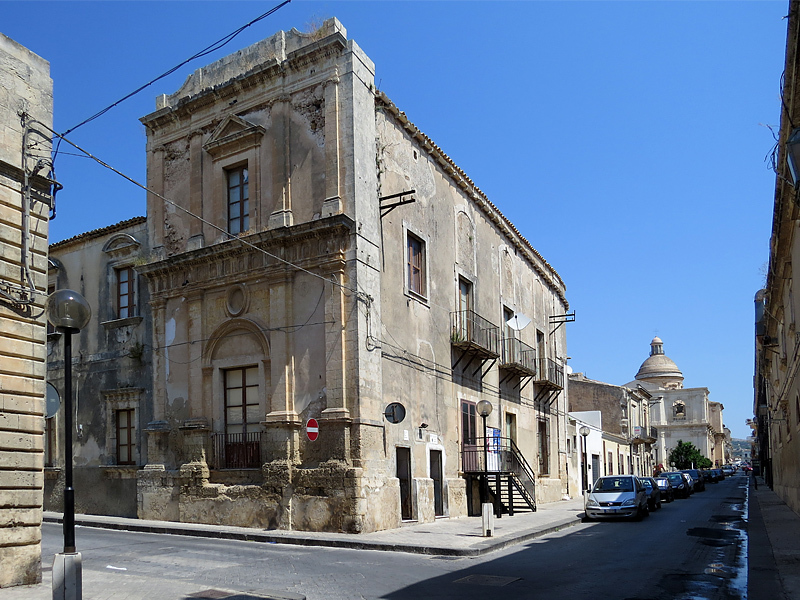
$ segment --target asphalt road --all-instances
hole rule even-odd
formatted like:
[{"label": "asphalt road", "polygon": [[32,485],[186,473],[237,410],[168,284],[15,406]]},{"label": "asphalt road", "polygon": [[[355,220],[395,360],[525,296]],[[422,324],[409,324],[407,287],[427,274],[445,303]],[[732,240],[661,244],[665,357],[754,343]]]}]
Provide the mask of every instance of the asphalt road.
[{"label": "asphalt road", "polygon": [[[83,556],[84,598],[120,597],[124,589],[126,598],[177,599],[164,582],[187,582],[211,589],[230,589],[245,592],[282,591],[305,595],[309,600],[362,599],[414,599],[457,598],[461,599],[624,600],[746,600],[746,477],[736,477],[708,486],[706,491],[666,505],[641,522],[607,522],[583,524],[537,540],[480,558],[456,558],[372,551],[304,547],[116,531],[78,527],[77,544]],[[43,527],[43,565],[52,564],[52,554],[61,548],[61,526],[47,523]],[[93,595],[91,587],[101,581],[111,593]]]}]

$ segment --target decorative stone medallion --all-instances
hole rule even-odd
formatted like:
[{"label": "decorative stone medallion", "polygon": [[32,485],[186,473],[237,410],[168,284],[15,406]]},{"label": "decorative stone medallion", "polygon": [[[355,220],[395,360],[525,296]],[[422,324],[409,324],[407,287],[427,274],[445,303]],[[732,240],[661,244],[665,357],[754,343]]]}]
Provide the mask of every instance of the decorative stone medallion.
[{"label": "decorative stone medallion", "polygon": [[236,284],[231,286],[227,293],[226,306],[228,314],[233,317],[239,316],[246,311],[249,301],[249,295],[246,288],[243,284]]}]

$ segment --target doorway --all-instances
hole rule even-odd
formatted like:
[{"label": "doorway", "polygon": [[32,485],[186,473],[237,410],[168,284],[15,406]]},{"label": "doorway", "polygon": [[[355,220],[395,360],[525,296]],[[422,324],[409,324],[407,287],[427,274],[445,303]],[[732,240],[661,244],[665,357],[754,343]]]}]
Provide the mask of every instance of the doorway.
[{"label": "doorway", "polygon": [[401,520],[413,520],[411,486],[411,463],[410,448],[404,447],[396,447],[397,476],[400,484],[401,516]]},{"label": "doorway", "polygon": [[434,503],[435,516],[444,516],[443,478],[442,451],[432,449],[430,452],[430,476],[433,481]]}]

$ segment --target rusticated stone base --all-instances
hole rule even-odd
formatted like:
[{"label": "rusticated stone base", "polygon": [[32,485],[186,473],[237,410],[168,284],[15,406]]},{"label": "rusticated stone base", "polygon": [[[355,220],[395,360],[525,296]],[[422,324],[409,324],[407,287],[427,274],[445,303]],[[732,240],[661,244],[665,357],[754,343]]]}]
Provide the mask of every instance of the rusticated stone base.
[{"label": "rusticated stone base", "polygon": [[40,583],[42,579],[41,572],[41,550],[40,543],[18,546],[0,547],[0,584],[0,588],[21,585],[28,585]]},{"label": "rusticated stone base", "polygon": [[327,461],[314,468],[300,468],[286,461],[273,461],[262,466],[263,483],[259,484],[224,484],[224,471],[214,472],[215,483],[210,483],[208,470],[204,463],[190,463],[173,472],[151,467],[139,472],[138,484],[139,518],[275,529],[358,533],[399,527],[399,485],[396,479],[371,483],[364,480],[362,470],[340,461]]}]

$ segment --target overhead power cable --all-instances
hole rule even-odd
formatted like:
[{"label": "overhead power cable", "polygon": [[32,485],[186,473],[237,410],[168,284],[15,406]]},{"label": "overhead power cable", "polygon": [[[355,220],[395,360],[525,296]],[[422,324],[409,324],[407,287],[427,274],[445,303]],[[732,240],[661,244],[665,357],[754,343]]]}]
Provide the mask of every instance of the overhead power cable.
[{"label": "overhead power cable", "polygon": [[373,299],[367,294],[357,289],[349,287],[334,280],[315,273],[269,252],[242,238],[232,234],[226,230],[194,213],[172,200],[153,190],[103,161],[67,138],[62,134],[58,133],[40,121],[33,120],[57,137],[75,148],[102,166],[110,170],[148,193],[153,195],[170,205],[225,235],[228,240],[236,241],[279,262],[317,278],[356,295],[360,300],[370,303]]},{"label": "overhead power cable", "polygon": [[205,56],[225,46],[246,29],[273,14],[278,10],[293,0],[284,0],[283,2],[259,16],[203,49],[137,89],[76,125],[64,131],[62,135],[67,135],[76,129],[88,123],[104,114],[121,103],[142,91],[151,85],[173,73],[183,66],[197,59]]}]

